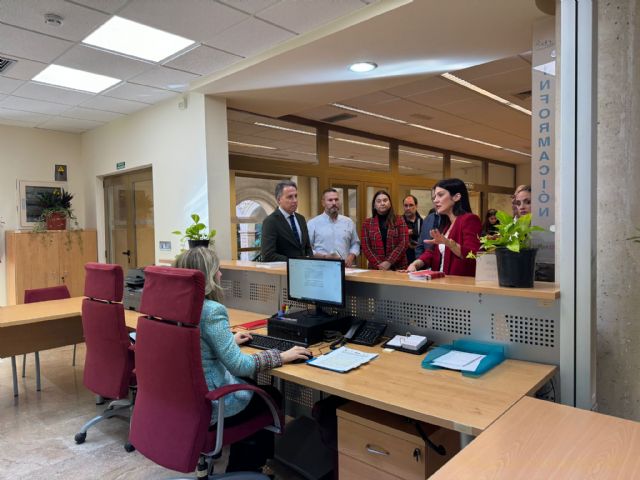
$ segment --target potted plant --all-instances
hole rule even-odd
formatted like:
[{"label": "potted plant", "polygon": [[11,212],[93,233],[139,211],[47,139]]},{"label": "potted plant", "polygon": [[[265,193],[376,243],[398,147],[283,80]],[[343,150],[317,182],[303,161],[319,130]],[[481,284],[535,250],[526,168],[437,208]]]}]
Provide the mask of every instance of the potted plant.
[{"label": "potted plant", "polygon": [[481,237],[480,242],[483,250],[488,253],[495,252],[496,256],[499,286],[507,287],[532,288],[534,283],[536,248],[531,248],[531,234],[535,231],[545,231],[540,227],[531,225],[531,213],[515,218],[502,211],[497,211],[496,216],[500,222],[496,226],[498,233]]},{"label": "potted plant", "polygon": [[200,216],[196,214],[191,214],[191,219],[193,220],[193,224],[187,227],[184,233],[180,231],[174,231],[171,233],[182,236],[181,241],[188,240],[189,248],[193,248],[201,246],[208,247],[212,239],[216,234],[216,230],[213,229],[208,232],[206,225],[200,222]]},{"label": "potted plant", "polygon": [[74,195],[62,189],[56,189],[56,190],[39,194],[38,199],[38,205],[42,210],[38,224],[35,229],[42,230],[45,225],[47,230],[63,230],[67,229],[67,219],[75,221],[76,218],[71,207],[71,201]]}]

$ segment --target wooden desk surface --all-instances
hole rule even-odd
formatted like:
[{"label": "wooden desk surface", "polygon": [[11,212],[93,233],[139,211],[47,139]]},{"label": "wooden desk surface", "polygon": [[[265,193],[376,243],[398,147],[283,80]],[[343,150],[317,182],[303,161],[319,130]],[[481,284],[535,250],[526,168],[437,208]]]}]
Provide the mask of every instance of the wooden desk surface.
[{"label": "wooden desk surface", "polygon": [[[448,276],[444,278],[427,281],[420,281],[408,280],[408,274],[390,271],[368,270],[364,272],[352,274],[347,273],[346,278],[350,281],[366,283],[422,288],[467,293],[476,293],[546,300],[554,300],[560,297],[560,289],[558,284],[545,282],[536,282],[534,288],[510,288],[500,287],[496,282],[481,282],[472,277],[454,276]],[[267,267],[268,264],[261,264],[257,262],[241,261],[227,261],[221,261],[221,269],[245,271],[254,271],[282,275],[286,275],[286,267],[282,266]]]},{"label": "wooden desk surface", "polygon": [[523,479],[623,479],[640,478],[640,423],[540,400],[525,397],[439,470],[430,478],[435,480],[454,479],[507,479],[512,480]]}]

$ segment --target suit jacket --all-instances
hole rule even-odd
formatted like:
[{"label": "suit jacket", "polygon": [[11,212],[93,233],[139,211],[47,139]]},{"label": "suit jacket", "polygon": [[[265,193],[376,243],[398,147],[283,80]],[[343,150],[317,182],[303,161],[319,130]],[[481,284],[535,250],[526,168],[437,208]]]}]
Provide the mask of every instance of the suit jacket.
[{"label": "suit jacket", "polygon": [[[443,271],[446,275],[475,276],[476,263],[475,259],[467,259],[466,256],[471,251],[475,253],[480,249],[480,243],[479,238],[482,228],[481,220],[477,215],[470,213],[466,213],[457,217],[455,223],[451,229],[448,238],[459,244],[461,249],[462,258],[453,254],[449,248],[445,248]],[[438,245],[435,245],[433,249],[427,250],[418,258],[425,263],[424,269],[440,270],[441,257]]]},{"label": "suit jacket", "polygon": [[265,219],[262,225],[261,254],[261,260],[264,262],[285,261],[290,257],[295,257],[312,256],[313,254],[310,243],[308,231],[305,219],[301,214],[294,213],[300,228],[299,236],[300,234],[301,244],[296,241],[288,219],[277,209]]},{"label": "suit jacket", "polygon": [[390,261],[392,270],[405,269],[407,265],[406,251],[409,245],[409,230],[402,216],[397,216],[395,224],[387,229],[386,251],[381,236],[377,215],[364,220],[361,231],[361,250],[367,259],[369,264],[369,268],[377,269],[379,264],[385,261]]}]

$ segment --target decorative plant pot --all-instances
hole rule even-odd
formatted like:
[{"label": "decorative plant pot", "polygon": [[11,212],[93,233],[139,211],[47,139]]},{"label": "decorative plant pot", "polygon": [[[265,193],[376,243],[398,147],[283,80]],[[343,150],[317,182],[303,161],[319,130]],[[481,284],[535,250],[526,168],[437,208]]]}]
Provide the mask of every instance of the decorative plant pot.
[{"label": "decorative plant pot", "polygon": [[47,230],[65,230],[67,227],[67,218],[65,214],[58,212],[54,212],[47,216],[46,221],[46,226]]},{"label": "decorative plant pot", "polygon": [[203,247],[208,248],[210,243],[210,240],[206,239],[208,240],[188,240],[188,244],[190,249],[198,247]]},{"label": "decorative plant pot", "polygon": [[505,248],[497,248],[496,253],[498,277],[499,285],[503,287],[530,288],[534,287],[535,260],[537,249],[522,249],[519,253],[513,252]]}]

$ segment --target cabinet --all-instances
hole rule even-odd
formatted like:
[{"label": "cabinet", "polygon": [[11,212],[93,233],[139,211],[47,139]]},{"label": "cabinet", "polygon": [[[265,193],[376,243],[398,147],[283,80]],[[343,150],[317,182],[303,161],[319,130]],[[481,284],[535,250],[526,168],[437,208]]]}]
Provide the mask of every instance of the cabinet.
[{"label": "cabinet", "polygon": [[74,230],[70,231],[50,231],[42,232],[20,231],[6,231],[6,246],[7,304],[23,304],[25,289],[41,288],[65,284],[69,289],[71,296],[82,296],[84,288],[84,280],[85,276],[84,267],[85,263],[97,261],[97,237],[96,230]]},{"label": "cabinet", "polygon": [[394,480],[398,479],[415,480],[423,480],[431,475],[458,451],[460,442],[457,432],[426,424],[421,424],[426,436],[437,445],[443,445],[447,451],[444,456],[438,454],[426,445],[416,428],[415,423],[404,417],[353,402],[338,408],[338,432],[339,476],[341,480],[372,478]]}]

